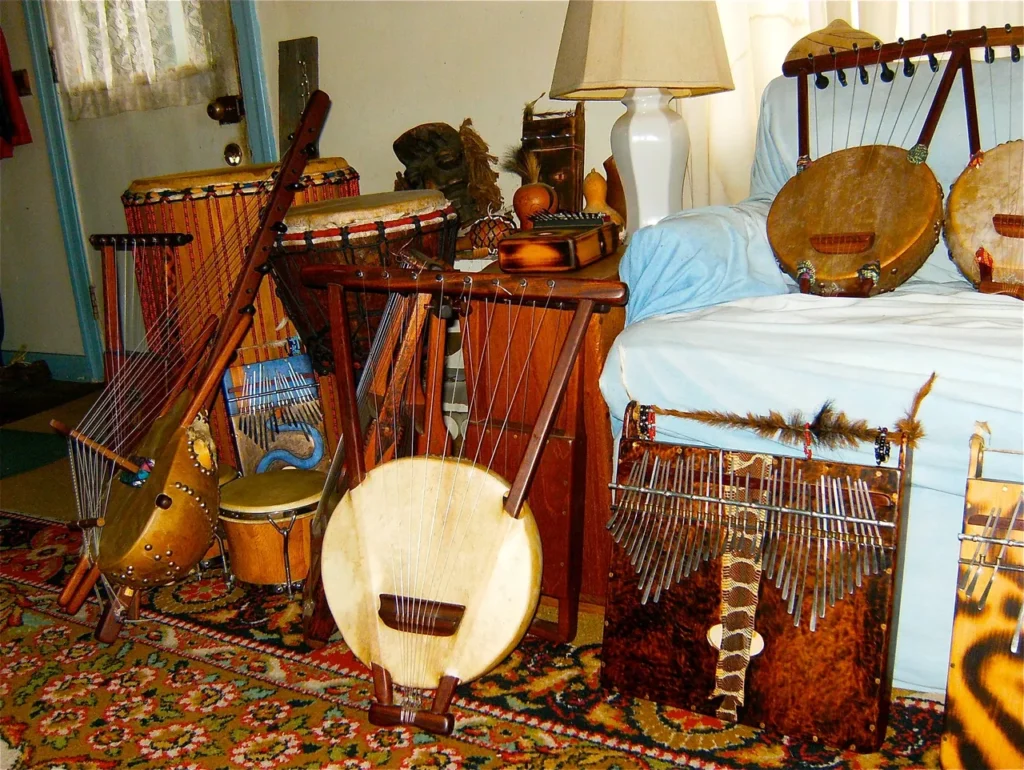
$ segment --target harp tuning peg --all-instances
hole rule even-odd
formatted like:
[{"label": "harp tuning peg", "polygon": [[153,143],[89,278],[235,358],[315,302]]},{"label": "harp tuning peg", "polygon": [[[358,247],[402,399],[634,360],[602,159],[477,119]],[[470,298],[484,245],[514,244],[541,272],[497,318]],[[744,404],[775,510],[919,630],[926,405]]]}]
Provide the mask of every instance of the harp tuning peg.
[{"label": "harp tuning peg", "polygon": [[986,46],[985,51],[984,58],[986,63],[990,64],[994,62],[995,56],[994,48],[990,46]]},{"label": "harp tuning peg", "polygon": [[894,78],[894,73],[889,67],[887,62],[882,62],[881,67],[882,71],[881,72],[880,77],[883,82],[888,83],[892,82]]},{"label": "harp tuning peg", "polygon": [[815,86],[820,90],[827,88],[829,84],[829,79],[822,73],[817,73],[815,76]]},{"label": "harp tuning peg", "polygon": [[836,76],[842,87],[848,86],[848,83],[845,71],[841,69],[836,70]]},{"label": "harp tuning peg", "polygon": [[876,40],[873,44],[873,50],[880,50],[881,46],[881,45],[880,41]]},{"label": "harp tuning peg", "polygon": [[1011,24],[1007,23],[1005,24],[1004,25],[1004,31],[1009,34],[1012,30],[1012,28]]},{"label": "harp tuning peg", "polygon": [[1021,53],[1019,45],[1012,45],[1011,48],[1011,53],[1010,57],[1012,62],[1017,63],[1021,60]]},{"label": "harp tuning peg", "polygon": [[859,73],[860,81],[863,85],[868,85],[869,81],[869,77],[865,66],[861,64],[858,68]]},{"label": "harp tuning peg", "polygon": [[916,69],[914,64],[909,57],[904,58],[903,73],[907,77],[912,77],[914,74]]},{"label": "harp tuning peg", "polygon": [[933,52],[928,54],[929,67],[933,73],[938,71],[939,65],[937,58]]}]

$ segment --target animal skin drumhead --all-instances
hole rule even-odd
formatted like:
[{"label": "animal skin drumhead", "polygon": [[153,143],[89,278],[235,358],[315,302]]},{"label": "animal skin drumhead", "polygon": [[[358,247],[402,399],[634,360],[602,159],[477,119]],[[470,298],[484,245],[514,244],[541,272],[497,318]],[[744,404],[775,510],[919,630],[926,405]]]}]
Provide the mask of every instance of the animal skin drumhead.
[{"label": "animal skin drumhead", "polygon": [[[323,584],[331,612],[349,648],[365,664],[377,663],[389,671],[395,684],[434,689],[444,674],[466,681],[479,677],[505,658],[523,636],[535,612],[539,596],[542,561],[540,540],[533,514],[525,504],[518,520],[511,517],[502,508],[509,486],[502,478],[473,463],[433,457],[410,457],[387,462],[369,471],[363,481],[342,498],[332,516],[324,537],[321,566]],[[465,608],[455,634],[442,637],[392,628],[379,617],[382,595],[397,595],[397,613],[411,621],[423,621],[436,601]]]},{"label": "animal skin drumhead", "polygon": [[980,270],[977,262],[979,249],[984,249],[992,260],[992,281],[1007,283],[1024,283],[1024,238],[1001,234],[996,228],[996,216],[1019,217],[1024,213],[1024,140],[1016,140],[999,145],[983,154],[979,161],[968,166],[952,186],[947,204],[944,235],[950,256],[967,279],[976,285],[980,282]]}]

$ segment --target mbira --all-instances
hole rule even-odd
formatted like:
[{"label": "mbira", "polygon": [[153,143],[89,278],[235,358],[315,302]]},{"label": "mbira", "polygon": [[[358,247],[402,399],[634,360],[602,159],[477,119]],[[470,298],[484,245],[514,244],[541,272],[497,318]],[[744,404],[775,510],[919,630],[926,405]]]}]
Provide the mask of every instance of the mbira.
[{"label": "mbira", "polygon": [[[368,717],[377,725],[411,724],[436,733],[451,733],[455,723],[449,707],[456,685],[480,676],[506,657],[529,628],[539,600],[542,560],[540,536],[527,497],[592,312],[626,302],[626,287],[621,283],[324,264],[303,269],[303,279],[308,285],[328,288],[334,364],[343,417],[345,493],[331,515],[323,540],[319,571],[330,610],[349,648],[372,670],[375,696]],[[476,385],[468,395],[471,423],[465,431],[490,430],[488,441],[432,440],[418,424],[413,398],[423,368],[419,364],[430,345],[424,315],[459,318],[466,367]],[[398,338],[405,353],[380,359],[389,372],[383,398],[367,398],[356,389],[350,334],[350,295],[367,292],[386,293],[407,310],[401,313],[392,301],[374,340]],[[539,387],[530,373],[531,361],[543,353],[537,343],[544,325],[561,326],[561,343],[542,351],[554,361],[551,379]],[[370,412],[369,444],[389,435],[390,456],[368,469],[361,408]],[[505,479],[492,470],[505,452],[520,452],[514,478]],[[564,314],[539,312],[561,308]]]},{"label": "mbira", "polygon": [[653,409],[633,403],[627,407],[619,449],[610,531],[614,539],[602,656],[602,684],[632,695],[799,738],[860,751],[876,751],[884,739],[889,709],[911,456],[905,437],[887,434],[899,443],[894,465],[880,465],[890,446],[884,433],[876,445],[877,467],[675,444],[653,440]]},{"label": "mbira", "polygon": [[[98,581],[106,588],[109,601],[96,633],[102,641],[113,642],[126,616],[138,616],[139,591],[184,579],[211,546],[219,508],[219,473],[217,451],[206,415],[225,368],[250,329],[266,260],[278,226],[292,202],[308,158],[314,156],[331,100],[319,90],[309,100],[254,233],[231,232],[217,252],[168,303],[156,322],[147,326],[146,342],[136,352],[107,357],[113,375],[97,400],[74,430],[51,422],[56,429],[68,436],[79,526],[86,531],[81,559],[57,601],[67,612],[76,613]],[[229,295],[218,290],[225,270],[236,277]],[[239,238],[248,244],[243,256],[236,248]]]}]

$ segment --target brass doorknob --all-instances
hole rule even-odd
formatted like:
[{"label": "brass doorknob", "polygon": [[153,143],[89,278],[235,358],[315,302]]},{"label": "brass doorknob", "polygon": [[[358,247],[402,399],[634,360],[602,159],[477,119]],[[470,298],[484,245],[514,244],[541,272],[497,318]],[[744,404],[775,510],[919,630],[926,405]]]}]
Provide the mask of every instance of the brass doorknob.
[{"label": "brass doorknob", "polygon": [[233,167],[241,164],[243,155],[240,146],[236,143],[228,143],[224,149],[224,159],[227,164],[228,165]]},{"label": "brass doorknob", "polygon": [[217,120],[221,125],[228,124],[239,123],[245,114],[243,101],[241,95],[229,95],[218,97],[209,103],[207,109],[208,116],[212,119]]}]

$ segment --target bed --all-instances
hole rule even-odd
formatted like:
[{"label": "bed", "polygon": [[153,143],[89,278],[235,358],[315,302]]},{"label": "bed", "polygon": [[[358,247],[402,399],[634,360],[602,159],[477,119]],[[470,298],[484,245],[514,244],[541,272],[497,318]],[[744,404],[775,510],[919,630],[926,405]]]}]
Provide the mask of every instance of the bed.
[{"label": "bed", "polygon": [[[939,376],[919,415],[927,434],[914,454],[904,576],[896,642],[894,686],[921,691],[944,691],[948,665],[969,442],[977,422],[987,423],[995,446],[1019,449],[1024,445],[1024,303],[1010,296],[978,294],[950,261],[942,240],[922,268],[895,292],[867,299],[803,296],[777,266],[764,229],[771,200],[796,169],[797,149],[795,80],[779,77],[769,84],[762,99],[750,197],[735,206],[688,210],[634,234],[620,266],[620,276],[630,287],[627,325],[611,348],[599,383],[618,433],[626,405],[632,400],[676,410],[713,409],[737,412],[813,412],[828,399],[850,416],[888,427],[904,415],[917,391],[934,371]],[[984,148],[1022,136],[1024,66],[1002,59],[973,67]],[[841,145],[847,126],[876,125],[884,115],[878,104],[832,83],[811,102],[812,157]],[[932,142],[929,162],[946,195],[969,158],[962,90],[959,75]],[[658,416],[658,440],[797,455],[803,450],[736,431]],[[892,99],[914,104],[937,84],[926,75],[894,80]],[[882,124],[882,138],[909,148],[915,141],[919,126],[907,112],[904,123]],[[844,462],[873,463],[872,448],[817,453]],[[1020,457],[1005,470],[1006,478],[1021,478]]]}]

